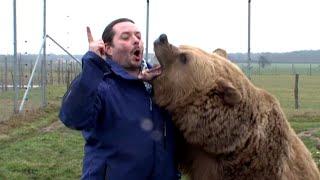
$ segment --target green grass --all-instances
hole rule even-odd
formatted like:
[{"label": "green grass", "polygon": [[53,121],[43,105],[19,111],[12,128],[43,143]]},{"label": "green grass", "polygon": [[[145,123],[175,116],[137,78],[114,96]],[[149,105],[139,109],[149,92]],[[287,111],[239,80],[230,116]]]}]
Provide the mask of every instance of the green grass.
[{"label": "green grass", "polygon": [[[285,112],[291,111],[295,108],[294,93],[294,76],[288,75],[277,75],[275,76],[252,76],[252,82],[258,87],[262,88],[266,90],[275,96],[279,100],[281,105]],[[319,94],[320,84],[320,76],[300,76],[299,81],[299,89],[300,111],[316,111],[320,112],[320,98]]]},{"label": "green grass", "polygon": [[58,121],[57,114],[58,109],[57,106],[52,106],[45,110],[45,111],[29,115],[35,119],[24,122],[22,117],[16,117],[10,122],[3,124],[0,135],[0,179],[79,179],[81,172],[81,161],[83,153],[83,140],[80,132],[71,130],[66,128]]},{"label": "green grass", "polygon": [[[7,119],[14,114],[13,111],[13,103],[14,91],[10,90],[10,91],[0,93],[0,105],[1,103],[0,110],[0,122],[5,120]],[[32,111],[41,107],[41,88],[35,88],[30,90],[24,105],[24,111]],[[62,96],[66,90],[66,85],[54,85],[56,86],[49,85],[47,88],[47,93],[46,93],[48,101],[48,104],[56,104],[56,105],[60,104]],[[19,90],[18,101],[18,109],[19,107],[22,99],[25,92],[25,89],[21,89]]]},{"label": "green grass", "polygon": [[[83,153],[83,140],[80,132],[67,129],[67,128],[60,124],[57,118],[57,106],[44,112],[39,116],[32,120],[24,123],[18,122],[15,124],[15,128],[10,127],[5,134],[6,138],[0,138],[0,179],[79,179],[81,174],[82,159]],[[290,121],[293,128],[298,132],[299,132],[320,127],[320,116],[308,117],[310,116],[294,116]],[[309,138],[301,138],[311,152],[316,161],[320,166],[320,152],[315,147],[315,141]],[[53,124],[58,124],[58,126],[50,130],[45,130]],[[315,135],[316,136],[320,134],[320,130],[318,130]]]},{"label": "green grass", "polygon": [[[66,90],[66,86],[49,86],[47,97],[50,105],[45,110],[26,111],[21,115],[12,117],[9,121],[0,122],[0,179],[80,179],[81,171],[83,152],[83,139],[80,132],[71,130],[63,126],[59,121],[57,115],[61,98]],[[300,93],[301,107],[298,111],[294,109],[293,88],[293,76],[289,75],[270,75],[268,76],[253,76],[251,81],[258,86],[265,89],[278,98],[291,125],[297,133],[305,131],[312,130],[312,138],[308,137],[302,137],[303,141],[311,152],[319,167],[320,164],[320,153],[316,146],[317,143],[313,137],[320,137],[320,98],[319,94],[320,84],[320,76],[300,76]],[[0,100],[8,98],[12,94],[0,95]],[[39,93],[34,90],[32,96],[39,97]],[[29,103],[35,101],[30,99]]]},{"label": "green grass", "polygon": [[304,143],[306,146],[310,151],[312,155],[312,156],[317,164],[319,169],[320,169],[320,152],[315,146],[315,145],[317,142],[313,139],[305,137],[303,137],[301,138]]},{"label": "green grass", "polygon": [[0,150],[1,155],[0,160],[3,165],[0,165],[0,173],[4,177],[11,179],[79,179],[81,172],[82,144],[82,138],[78,132],[63,129],[55,132],[43,133],[40,132],[35,135],[26,137],[26,138],[13,141],[15,143],[7,143],[6,147]]},{"label": "green grass", "polygon": [[291,127],[297,132],[295,133],[300,133],[300,132],[314,129],[319,128],[319,131],[316,132],[316,134],[320,134],[320,116],[295,116],[289,119],[289,120]]}]

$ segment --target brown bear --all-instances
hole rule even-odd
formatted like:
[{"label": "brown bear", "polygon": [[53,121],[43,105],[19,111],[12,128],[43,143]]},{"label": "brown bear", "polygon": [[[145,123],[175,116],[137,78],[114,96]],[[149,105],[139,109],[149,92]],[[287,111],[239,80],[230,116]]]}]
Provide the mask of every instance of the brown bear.
[{"label": "brown bear", "polygon": [[155,54],[162,68],[162,74],[153,80],[155,102],[172,113],[173,121],[181,132],[186,142],[186,146],[179,153],[185,155],[180,163],[180,167],[183,173],[187,175],[194,180],[319,180],[320,176],[318,168],[312,158],[311,154],[290,126],[276,98],[264,90],[254,86],[241,70],[234,64],[225,58],[224,53],[208,53],[196,47],[184,46],[176,47],[168,42],[167,36],[163,34],[154,42]]}]

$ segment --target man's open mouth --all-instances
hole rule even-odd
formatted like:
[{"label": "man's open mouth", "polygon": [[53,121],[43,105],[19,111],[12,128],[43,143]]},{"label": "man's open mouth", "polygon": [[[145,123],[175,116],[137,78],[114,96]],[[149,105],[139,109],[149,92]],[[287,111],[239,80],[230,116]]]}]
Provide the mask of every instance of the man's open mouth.
[{"label": "man's open mouth", "polygon": [[133,53],[136,57],[140,57],[141,55],[141,50],[139,49],[137,49],[133,51]]}]

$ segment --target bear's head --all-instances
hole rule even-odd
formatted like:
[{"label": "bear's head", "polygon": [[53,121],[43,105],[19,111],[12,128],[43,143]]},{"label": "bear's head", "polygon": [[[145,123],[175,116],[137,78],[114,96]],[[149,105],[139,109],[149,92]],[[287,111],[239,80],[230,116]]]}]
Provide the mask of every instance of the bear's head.
[{"label": "bear's head", "polygon": [[245,93],[242,81],[246,82],[248,81],[240,69],[234,64],[226,58],[226,52],[221,49],[208,53],[198,48],[184,45],[179,47],[177,47],[169,43],[166,35],[162,34],[154,43],[154,50],[157,58],[162,67],[162,74],[153,81],[155,95],[155,99],[158,104],[165,107],[169,110],[172,110],[185,105],[189,102],[202,95],[210,93],[216,94],[224,105],[234,105],[240,102]]}]

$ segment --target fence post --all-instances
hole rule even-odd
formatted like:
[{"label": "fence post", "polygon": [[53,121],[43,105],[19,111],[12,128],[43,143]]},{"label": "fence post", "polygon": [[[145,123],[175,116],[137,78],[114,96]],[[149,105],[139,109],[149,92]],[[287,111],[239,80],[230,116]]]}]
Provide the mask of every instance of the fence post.
[{"label": "fence post", "polygon": [[60,78],[61,72],[60,73],[61,69],[61,62],[59,58],[58,60],[58,67],[57,71],[58,81],[59,86],[60,84],[60,80],[61,76]]},{"label": "fence post", "polygon": [[54,82],[53,77],[53,59],[49,60],[50,62],[50,84],[53,85],[53,80]]},{"label": "fence post", "polygon": [[18,64],[18,77],[19,85],[19,89],[23,88],[23,85],[22,82],[23,84],[22,80],[23,82],[22,77],[23,76],[22,69],[22,60],[21,53],[19,53]]},{"label": "fence post", "polygon": [[66,74],[67,72],[66,77],[66,81],[67,89],[69,89],[70,85],[70,79],[71,71],[70,73],[71,69],[71,64],[68,64],[67,62],[66,67]]},{"label": "fence post", "polygon": [[2,65],[1,67],[2,62],[1,61],[3,60],[0,60],[0,70],[1,82],[0,80],[1,84],[1,91],[0,92],[4,92],[4,72],[3,74],[4,70],[2,72]]},{"label": "fence post", "polygon": [[[64,80],[66,84],[68,83],[67,78],[68,64],[67,58],[66,60],[65,58],[65,67],[64,76]],[[68,86],[67,85],[67,87],[68,87]]]},{"label": "fence post", "polygon": [[5,58],[5,66],[4,81],[4,88],[6,92],[8,89],[8,69],[7,56]]},{"label": "fence post", "polygon": [[[31,58],[30,63],[30,74],[29,72],[30,76],[31,77],[33,65],[33,60]],[[31,88],[33,88],[33,82],[35,81],[32,81],[31,84]]]},{"label": "fence post", "polygon": [[291,67],[292,71],[292,74],[296,74],[296,71],[294,67],[294,64],[291,65],[292,69]]},{"label": "fence post", "polygon": [[299,109],[300,105],[299,100],[299,87],[298,89],[299,85],[299,74],[295,74],[295,85],[294,90],[295,104],[295,109]]},{"label": "fence post", "polygon": [[312,64],[310,62],[309,70],[309,74],[311,77],[312,73]]}]

